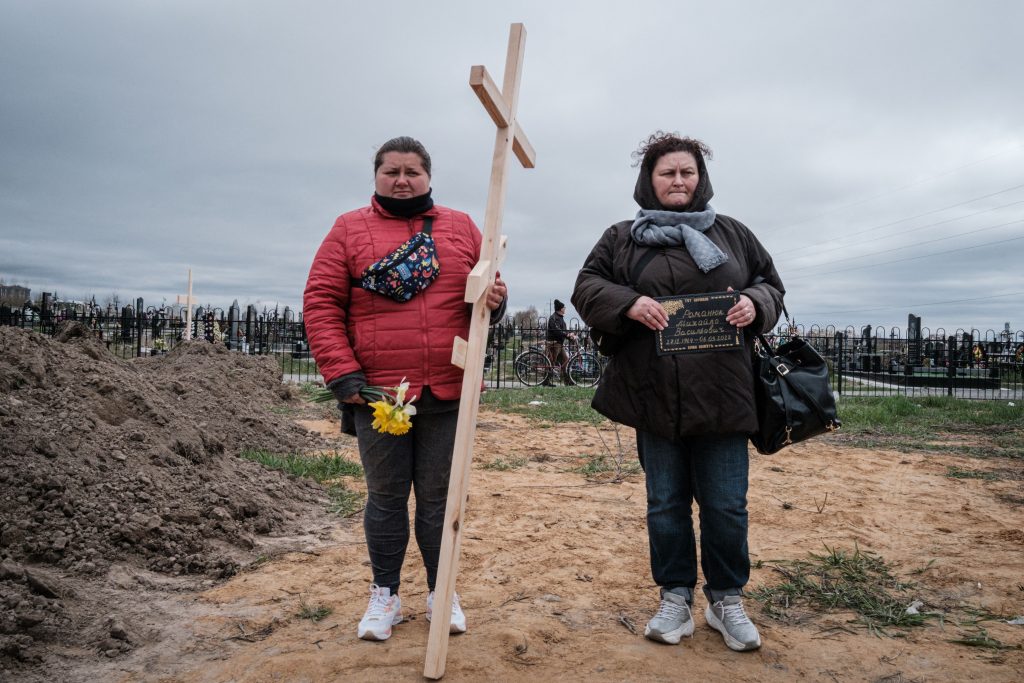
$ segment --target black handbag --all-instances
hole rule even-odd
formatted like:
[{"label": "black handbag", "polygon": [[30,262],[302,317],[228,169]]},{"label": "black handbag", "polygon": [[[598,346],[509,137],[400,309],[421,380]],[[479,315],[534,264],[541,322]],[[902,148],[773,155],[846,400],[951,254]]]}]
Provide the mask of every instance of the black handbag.
[{"label": "black handbag", "polygon": [[830,387],[827,363],[806,340],[796,337],[774,349],[763,335],[758,335],[754,348],[753,366],[755,377],[755,397],[759,429],[750,439],[759,453],[772,454],[787,446],[840,428],[834,396]]}]

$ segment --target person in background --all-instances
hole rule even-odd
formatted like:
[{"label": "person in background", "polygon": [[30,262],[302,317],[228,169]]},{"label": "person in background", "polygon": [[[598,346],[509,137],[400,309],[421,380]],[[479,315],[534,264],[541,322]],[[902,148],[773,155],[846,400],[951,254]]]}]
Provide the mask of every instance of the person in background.
[{"label": "person in background", "polygon": [[[566,304],[555,298],[553,307],[554,311],[547,321],[546,344],[546,351],[550,364],[559,368],[563,384],[569,385],[566,365],[568,357],[564,349],[566,339],[575,339],[575,333],[568,332],[564,317],[566,310]],[[550,374],[547,379],[543,382],[543,386],[555,386]]]},{"label": "person in background", "polygon": [[[761,646],[759,633],[744,611],[741,597],[749,576],[747,493],[748,485],[748,436],[758,429],[751,358],[754,335],[771,330],[781,313],[784,289],[768,252],[743,223],[718,213],[708,204],[713,194],[705,161],[712,151],[700,140],[659,132],[650,136],[634,154],[641,165],[633,196],[641,208],[635,219],[617,223],[604,231],[579,273],[571,302],[589,326],[626,337],[623,347],[609,361],[593,399],[593,407],[605,416],[636,429],[638,456],[645,473],[650,557],[653,577],[660,588],[660,607],[645,627],[646,638],[674,645],[694,631],[691,611],[697,579],[697,549],[691,507],[695,499],[700,510],[700,558],[707,605],[705,623],[720,632],[731,650],[752,650]],[[657,353],[655,332],[667,328],[668,314],[655,297],[737,291],[736,303],[727,310],[725,323],[746,330],[741,348],[663,355]]]},{"label": "person in background", "polygon": [[[427,574],[426,620],[431,616],[463,375],[463,370],[451,363],[454,337],[468,338],[471,309],[464,301],[467,277],[479,258],[482,234],[467,214],[434,203],[431,194],[431,158],[424,146],[412,137],[397,137],[382,144],[374,159],[375,193],[368,206],[340,215],[313,259],[304,295],[304,317],[310,348],[327,385],[340,403],[354,407],[354,424],[368,491],[363,524],[373,575],[368,606],[356,630],[359,638],[378,641],[390,638],[393,626],[401,622],[400,578],[410,534],[408,503],[411,488],[416,493],[415,534]],[[436,278],[409,300],[402,303],[361,286],[364,269],[387,256],[429,224],[438,263]],[[408,397],[416,396],[417,411],[411,430],[400,436],[380,433],[372,427],[373,416],[359,392],[366,386],[396,387],[404,380],[409,382]],[[485,296],[492,323],[502,317],[508,292],[499,274]],[[451,632],[465,632],[466,620],[457,594],[453,596]]]}]

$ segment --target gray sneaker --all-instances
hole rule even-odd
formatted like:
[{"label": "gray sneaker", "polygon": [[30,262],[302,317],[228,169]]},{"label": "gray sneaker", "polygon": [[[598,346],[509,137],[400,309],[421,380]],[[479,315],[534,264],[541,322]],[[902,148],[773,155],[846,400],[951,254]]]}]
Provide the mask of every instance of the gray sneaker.
[{"label": "gray sneaker", "polygon": [[658,612],[651,618],[646,627],[644,635],[649,639],[668,644],[678,644],[683,636],[691,636],[695,630],[690,608],[685,596],[662,589],[660,606]]},{"label": "gray sneaker", "polygon": [[744,611],[741,596],[737,595],[725,596],[721,601],[712,603],[707,607],[705,615],[708,625],[721,633],[728,647],[737,651],[753,650],[762,646],[758,631]]}]

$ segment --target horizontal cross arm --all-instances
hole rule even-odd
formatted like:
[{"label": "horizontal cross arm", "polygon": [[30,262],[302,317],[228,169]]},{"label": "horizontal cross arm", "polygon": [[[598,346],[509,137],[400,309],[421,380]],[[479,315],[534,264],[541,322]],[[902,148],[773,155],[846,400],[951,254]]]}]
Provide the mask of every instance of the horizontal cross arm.
[{"label": "horizontal cross arm", "polygon": [[[505,128],[509,126],[510,117],[507,103],[503,95],[486,70],[484,66],[479,65],[471,67],[470,85],[491,117],[496,126],[500,128]],[[524,168],[535,168],[535,153],[533,148],[518,122],[514,122],[513,141],[513,151]]]},{"label": "horizontal cross arm", "polygon": [[509,127],[509,114],[507,104],[500,90],[482,65],[471,67],[470,84],[497,127],[502,128]]},{"label": "horizontal cross arm", "polygon": [[464,301],[468,303],[474,303],[482,298],[486,292],[493,278],[492,269],[492,261],[485,259],[478,262],[471,271],[467,279]]},{"label": "horizontal cross arm", "polygon": [[516,156],[524,168],[535,168],[535,153],[533,148],[522,129],[517,120],[515,127],[513,141],[513,151]]}]

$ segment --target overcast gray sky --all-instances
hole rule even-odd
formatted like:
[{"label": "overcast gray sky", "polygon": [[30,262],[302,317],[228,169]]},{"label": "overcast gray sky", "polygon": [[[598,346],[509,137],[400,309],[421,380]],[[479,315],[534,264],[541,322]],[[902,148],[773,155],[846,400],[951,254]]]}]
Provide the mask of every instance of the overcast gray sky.
[{"label": "overcast gray sky", "polygon": [[522,21],[528,30],[518,118],[537,152],[536,169],[511,168],[503,229],[511,241],[504,269],[513,310],[533,305],[546,315],[553,297],[568,301],[578,269],[605,227],[634,215],[632,149],[656,128],[700,137],[713,148],[714,208],[747,224],[773,254],[788,291],[786,305],[799,323],[905,326],[907,313],[922,315],[924,326],[1024,329],[1024,2],[655,2],[384,2],[153,0],[63,2],[0,0],[0,279],[68,297],[144,297],[148,305],[183,293],[189,266],[200,302],[299,305],[311,258],[337,215],[369,203],[374,148],[394,135],[412,135],[426,143],[434,162],[432,185],[436,202],[466,211],[482,226],[494,136],[493,125],[467,83],[471,65],[483,64],[500,85],[510,22]]}]

